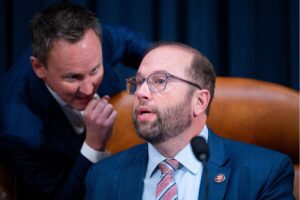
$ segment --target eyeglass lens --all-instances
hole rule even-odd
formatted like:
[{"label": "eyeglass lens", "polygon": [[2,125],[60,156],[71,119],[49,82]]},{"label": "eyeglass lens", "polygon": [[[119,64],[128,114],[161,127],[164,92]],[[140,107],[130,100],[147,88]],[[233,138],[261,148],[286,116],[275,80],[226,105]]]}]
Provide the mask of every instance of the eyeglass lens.
[{"label": "eyeglass lens", "polygon": [[147,83],[147,84],[150,90],[150,91],[155,92],[161,91],[165,89],[167,82],[167,75],[165,74],[153,74],[146,78],[138,77],[132,77],[127,80],[127,89],[130,94],[134,94],[139,87],[143,84],[146,79]]}]

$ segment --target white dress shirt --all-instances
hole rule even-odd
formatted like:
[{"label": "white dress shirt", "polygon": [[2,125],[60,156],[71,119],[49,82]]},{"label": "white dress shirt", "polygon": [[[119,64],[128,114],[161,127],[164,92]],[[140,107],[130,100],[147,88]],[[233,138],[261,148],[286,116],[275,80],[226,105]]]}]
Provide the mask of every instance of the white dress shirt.
[{"label": "white dress shirt", "polygon": [[[84,111],[79,111],[71,107],[59,97],[55,91],[53,91],[46,83],[46,86],[51,94],[58,103],[62,109],[72,126],[74,130],[78,135],[82,135],[83,134],[85,130],[84,115]],[[82,146],[80,151],[82,155],[88,159],[90,161],[94,163],[103,159],[111,155],[107,152],[103,152],[97,151],[92,148],[89,146],[84,142]],[[99,98],[99,95],[95,93],[94,97]]]},{"label": "white dress shirt", "polygon": [[[197,200],[199,192],[203,168],[201,163],[197,160],[192,151],[191,145],[189,144],[183,148],[174,158],[180,163],[179,169],[176,170],[175,175],[175,179],[178,189],[178,200]],[[146,174],[144,181],[144,187],[142,199],[144,200],[155,199],[156,186],[161,176],[161,172],[157,166],[162,161],[167,159],[159,153],[151,144],[148,144],[148,155],[149,157]],[[208,136],[208,130],[206,125],[204,127],[200,134],[203,137],[207,140]]]}]

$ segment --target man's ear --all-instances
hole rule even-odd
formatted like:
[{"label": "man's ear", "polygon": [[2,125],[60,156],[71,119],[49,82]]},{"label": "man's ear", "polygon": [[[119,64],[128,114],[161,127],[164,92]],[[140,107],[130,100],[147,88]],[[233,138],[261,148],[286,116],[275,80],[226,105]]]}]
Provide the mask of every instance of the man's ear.
[{"label": "man's ear", "polygon": [[200,90],[198,90],[194,92],[193,101],[193,115],[196,116],[197,116],[203,113],[205,114],[205,111],[209,103],[210,99],[210,94],[208,90],[204,89]]},{"label": "man's ear", "polygon": [[39,60],[39,59],[33,56],[31,56],[30,59],[31,64],[33,69],[35,73],[40,79],[44,79],[44,78],[46,74],[47,69],[44,66]]}]

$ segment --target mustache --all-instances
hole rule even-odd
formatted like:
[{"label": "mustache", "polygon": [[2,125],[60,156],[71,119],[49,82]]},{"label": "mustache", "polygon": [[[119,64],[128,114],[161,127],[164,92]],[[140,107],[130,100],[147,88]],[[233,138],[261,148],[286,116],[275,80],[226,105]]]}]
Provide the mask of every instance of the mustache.
[{"label": "mustache", "polygon": [[142,99],[141,101],[140,99],[137,107],[143,106],[147,106],[147,101],[146,101]]}]

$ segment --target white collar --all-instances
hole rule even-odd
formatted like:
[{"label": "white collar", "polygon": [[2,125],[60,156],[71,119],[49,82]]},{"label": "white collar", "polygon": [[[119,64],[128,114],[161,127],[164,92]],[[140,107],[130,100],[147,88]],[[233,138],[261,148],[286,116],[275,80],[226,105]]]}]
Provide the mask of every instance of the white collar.
[{"label": "white collar", "polygon": [[[193,153],[190,142],[179,152],[177,154],[174,158],[183,166],[194,174],[196,174],[200,168],[201,163],[197,160]],[[158,164],[162,161],[166,159],[166,158],[157,151],[152,144],[148,143],[148,157],[149,157],[147,169],[146,178],[149,178],[156,172]],[[208,139],[208,129],[206,124],[200,134],[198,134],[205,138],[206,142]]]}]

